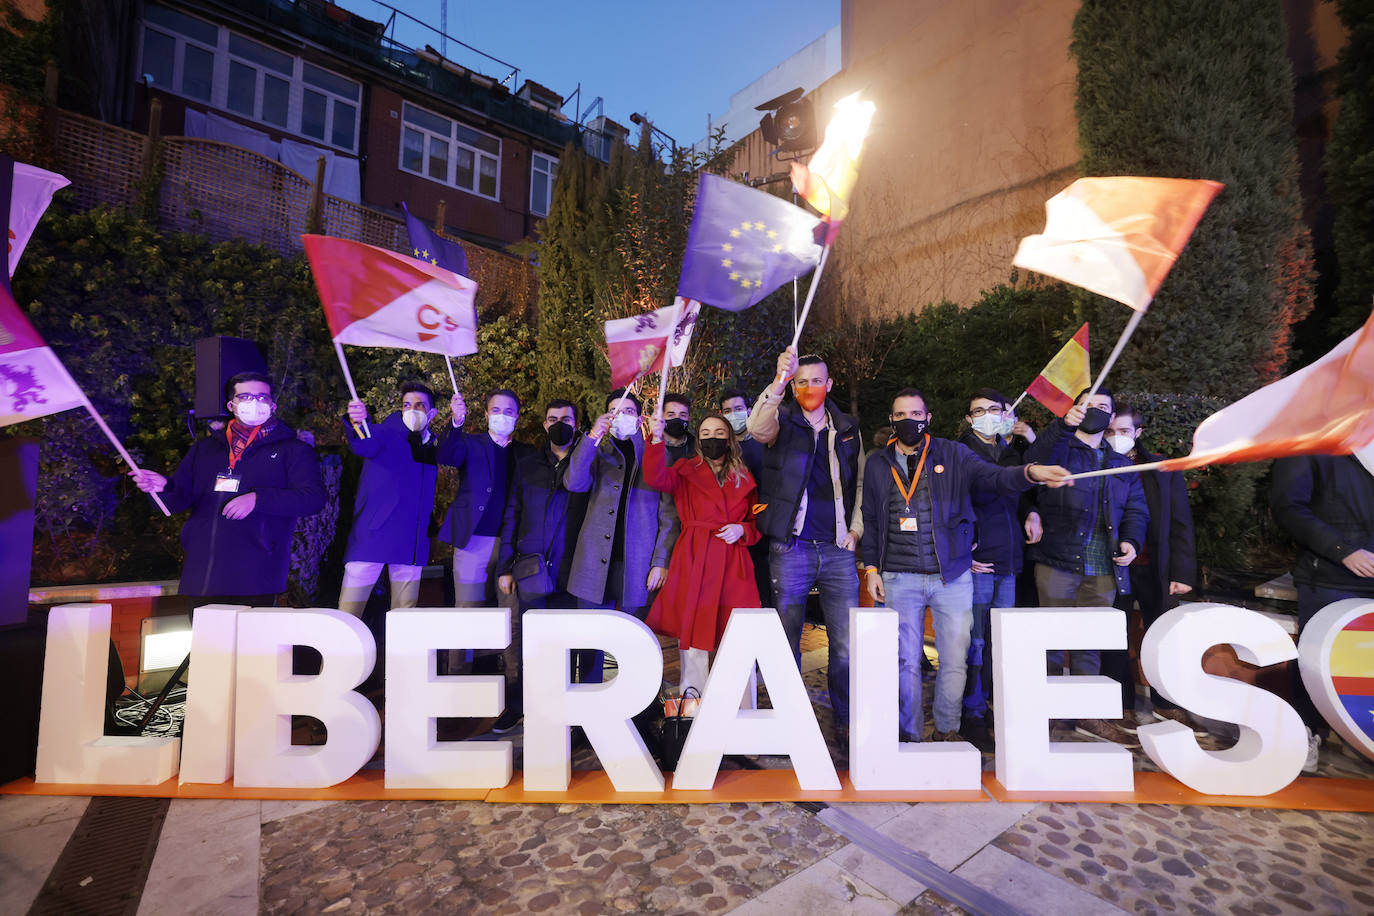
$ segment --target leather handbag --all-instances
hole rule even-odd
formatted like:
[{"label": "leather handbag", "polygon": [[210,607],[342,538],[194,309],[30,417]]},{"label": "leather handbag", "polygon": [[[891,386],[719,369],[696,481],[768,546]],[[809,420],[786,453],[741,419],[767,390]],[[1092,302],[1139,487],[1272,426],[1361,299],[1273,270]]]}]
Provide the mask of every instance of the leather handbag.
[{"label": "leather handbag", "polygon": [[516,556],[512,562],[511,573],[516,582],[517,590],[522,601],[529,601],[545,597],[554,591],[553,575],[544,556],[537,553],[529,553]]}]

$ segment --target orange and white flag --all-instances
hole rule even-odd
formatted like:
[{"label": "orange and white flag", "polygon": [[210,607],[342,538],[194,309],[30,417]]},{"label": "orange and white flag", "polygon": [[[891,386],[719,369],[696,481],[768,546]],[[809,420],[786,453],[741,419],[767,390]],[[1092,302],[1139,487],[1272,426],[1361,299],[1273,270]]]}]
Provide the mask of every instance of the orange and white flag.
[{"label": "orange and white flag", "polygon": [[303,241],[333,341],[354,346],[402,348],[457,357],[477,352],[475,299],[477,282],[434,264],[388,250],[353,241],[318,235],[303,235]]},{"label": "orange and white flag", "polygon": [[1374,442],[1374,314],[1362,328],[1316,362],[1231,404],[1204,420],[1194,434],[1192,451],[1186,456],[1161,462],[1162,470],[1183,470],[1213,464],[1240,462],[1307,454],[1353,454]]},{"label": "orange and white flag", "polygon": [[1014,258],[1013,265],[1053,277],[1116,300],[1142,313],[1149,305],[1213,198],[1224,186],[1216,181],[1142,177],[1081,178],[1046,202],[1047,220],[1044,233],[1023,239]]}]

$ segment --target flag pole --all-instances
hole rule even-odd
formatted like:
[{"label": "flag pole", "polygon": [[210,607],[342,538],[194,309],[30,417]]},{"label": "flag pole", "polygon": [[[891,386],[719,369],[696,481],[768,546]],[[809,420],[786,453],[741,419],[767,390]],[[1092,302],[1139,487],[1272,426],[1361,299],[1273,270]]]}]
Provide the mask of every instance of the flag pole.
[{"label": "flag pole", "polygon": [[664,401],[667,391],[667,382],[669,370],[668,359],[669,354],[665,350],[663,367],[660,373],[660,378],[658,399],[657,406],[657,414],[661,417],[664,409]]},{"label": "flag pole", "polygon": [[1155,470],[1163,466],[1164,460],[1150,463],[1106,468],[1069,475],[1068,480],[1074,480],[1136,472],[1141,472]]},{"label": "flag pole", "polygon": [[[355,387],[341,344],[335,339],[334,345],[350,395],[352,400],[360,400]],[[362,438],[370,438],[370,428],[364,419],[362,426],[363,434]]]},{"label": "flag pole", "polygon": [[1016,408],[1026,396],[1028,392],[1028,388],[1019,395],[1015,402],[1011,405],[1010,410],[1014,413]]},{"label": "flag pole", "polygon": [[795,352],[801,332],[807,318],[818,287],[818,283],[826,263],[832,246],[827,242],[824,248],[820,259],[815,270],[801,314],[797,321],[791,347]]},{"label": "flag pole", "polygon": [[1115,363],[1123,350],[1125,345],[1144,316],[1144,311],[1132,309],[1133,313],[1116,344],[1087,395],[1088,399],[1096,394],[1103,383],[1108,373]]},{"label": "flag pole", "polygon": [[[83,394],[83,405],[100,429],[114,446],[122,458],[131,469],[135,471],[142,470],[106,423],[101,415]],[[170,512],[157,493],[149,493],[151,497],[165,516],[170,517]]]},{"label": "flag pole", "polygon": [[452,389],[455,393],[458,391],[458,387],[453,367],[452,359],[448,354],[444,354],[447,367],[450,378]]}]

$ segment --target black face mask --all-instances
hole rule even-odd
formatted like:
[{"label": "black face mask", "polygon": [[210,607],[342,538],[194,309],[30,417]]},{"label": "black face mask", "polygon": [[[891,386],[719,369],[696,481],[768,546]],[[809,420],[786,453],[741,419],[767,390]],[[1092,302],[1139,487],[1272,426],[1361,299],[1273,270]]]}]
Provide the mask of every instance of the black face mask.
[{"label": "black face mask", "polygon": [[905,418],[893,422],[894,432],[898,440],[907,447],[911,447],[917,444],[926,432],[929,423],[928,419],[915,419]]},{"label": "black face mask", "polygon": [[676,418],[665,421],[664,430],[666,435],[675,439],[680,439],[685,438],[688,432],[688,424],[686,420]]},{"label": "black face mask", "polygon": [[1095,407],[1089,407],[1086,411],[1084,417],[1077,429],[1086,434],[1092,435],[1105,431],[1110,424],[1112,413]]},{"label": "black face mask", "polygon": [[568,444],[572,439],[574,435],[574,429],[572,425],[564,421],[560,420],[552,424],[546,431],[547,436],[552,446],[561,447]]},{"label": "black face mask", "polygon": [[703,457],[712,460],[720,460],[728,453],[728,440],[724,438],[699,439],[698,446]]}]

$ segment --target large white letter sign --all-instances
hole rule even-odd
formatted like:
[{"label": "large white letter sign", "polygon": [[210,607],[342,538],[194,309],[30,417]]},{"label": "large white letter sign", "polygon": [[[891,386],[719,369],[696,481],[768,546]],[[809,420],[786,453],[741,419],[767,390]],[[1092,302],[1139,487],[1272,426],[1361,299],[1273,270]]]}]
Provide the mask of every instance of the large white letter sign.
[{"label": "large white letter sign", "polygon": [[234,686],[238,612],[250,610],[244,606],[208,605],[195,609],[192,622],[191,654],[194,664],[192,675],[188,680],[179,783],[221,784],[231,779],[233,772],[235,693]]},{"label": "large white letter sign", "polygon": [[932,789],[979,790],[981,775],[981,759],[978,750],[967,742],[909,743],[899,742],[898,711],[898,611],[888,608],[850,608],[851,659],[850,664],[850,696],[864,699],[851,705],[852,725],[850,755],[850,778],[856,790],[927,790]]},{"label": "large white letter sign", "polygon": [[502,607],[464,610],[448,609],[391,610],[386,617],[387,639],[385,751],[386,757],[385,784],[386,788],[499,788],[509,784],[512,774],[512,745],[510,741],[479,741],[439,742],[436,736],[436,717],[497,717],[503,709],[505,683],[502,675],[442,676],[436,675],[436,649],[504,649],[511,640],[510,612]]},{"label": "large white letter sign", "polygon": [[[380,742],[380,719],[371,702],[353,690],[369,675],[375,662],[375,642],[365,625],[354,616],[330,609],[280,610],[263,609],[239,613],[235,732],[235,784],[241,786],[306,788],[329,787],[350,778],[369,760]],[[322,721],[327,731],[326,744],[316,746],[291,745],[291,715],[310,716]],[[292,646],[313,646],[324,659],[319,675],[292,675]]]},{"label": "large white letter sign", "polygon": [[992,612],[995,676],[996,777],[1009,791],[1044,791],[1130,792],[1134,788],[1132,755],[1125,748],[1101,743],[1049,742],[1048,720],[1070,718],[1119,718],[1122,713],[1120,684],[1105,676],[1047,676],[1046,650],[1126,649],[1125,613],[1111,608],[994,608]]},{"label": "large white letter sign", "polygon": [[49,612],[36,765],[36,781],[41,783],[157,785],[176,775],[181,739],[164,737],[107,736],[103,734],[110,637],[111,605],[72,604],[54,608]]},{"label": "large white letter sign", "polygon": [[1164,614],[1149,629],[1142,644],[1141,659],[1146,678],[1154,688],[1174,703],[1207,718],[1237,723],[1241,734],[1235,746],[1221,751],[1203,751],[1188,727],[1178,722],[1159,722],[1137,730],[1144,750],[1161,769],[1200,793],[1266,796],[1288,785],[1300,772],[1308,747],[1303,722],[1290,705],[1270,693],[1252,685],[1206,673],[1201,666],[1204,653],[1215,644],[1231,644],[1241,659],[1261,667],[1298,657],[1292,639],[1279,624],[1254,611],[1221,604],[1185,604]]},{"label": "large white letter sign", "polygon": [[1367,757],[1374,761],[1374,599],[1358,598],[1333,602],[1313,617],[1304,628],[1299,645],[1301,672],[1304,683],[1315,706],[1349,746],[1357,749]]},{"label": "large white letter sign", "polygon": [[[771,609],[735,609],[731,614],[708,679],[700,707],[687,738],[672,783],[673,789],[706,790],[712,789],[723,754],[777,754],[790,756],[802,790],[839,790],[841,786],[777,613]],[[769,693],[773,709],[739,709],[740,699],[756,664]]]},{"label": "large white letter sign", "polygon": [[[570,726],[581,725],[617,792],[662,792],[663,780],[631,719],[656,699],[662,680],[662,654],[656,637],[644,624],[630,615],[608,610],[533,609],[522,616],[525,705],[524,789],[534,791],[566,791],[571,778]],[[575,649],[599,649],[616,656],[617,677],[604,684],[570,684],[570,651]]]}]

